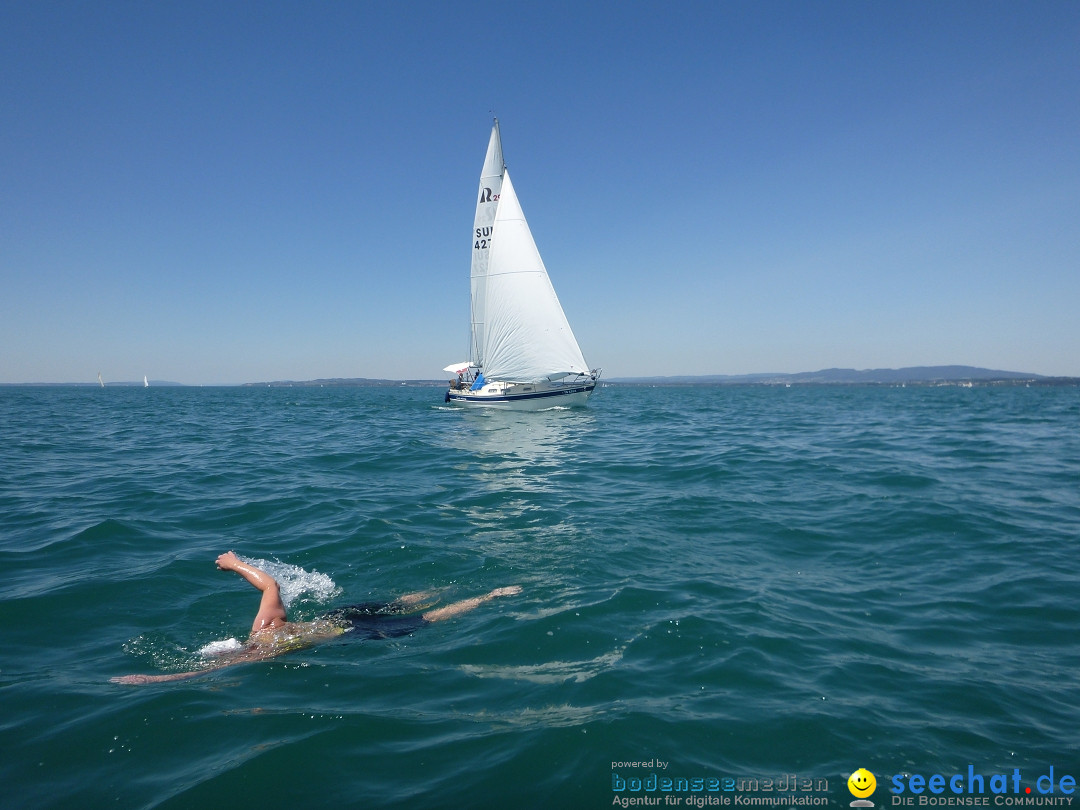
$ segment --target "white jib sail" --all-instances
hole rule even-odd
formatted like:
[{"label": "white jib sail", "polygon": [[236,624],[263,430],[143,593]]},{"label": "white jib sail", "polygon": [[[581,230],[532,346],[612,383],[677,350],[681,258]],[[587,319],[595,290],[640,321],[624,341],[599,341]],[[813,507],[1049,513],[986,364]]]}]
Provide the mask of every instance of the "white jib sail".
[{"label": "white jib sail", "polygon": [[552,285],[517,198],[508,172],[504,168],[494,224],[494,240],[488,249],[484,288],[480,297],[483,305],[481,354],[483,373],[488,380],[527,382],[588,372],[588,368]]},{"label": "white jib sail", "polygon": [[479,192],[474,221],[472,261],[471,266],[471,317],[472,325],[470,355],[473,364],[483,368],[486,360],[484,351],[485,339],[486,286],[495,217],[501,190],[504,165],[498,121],[495,119],[493,126],[480,179]]}]

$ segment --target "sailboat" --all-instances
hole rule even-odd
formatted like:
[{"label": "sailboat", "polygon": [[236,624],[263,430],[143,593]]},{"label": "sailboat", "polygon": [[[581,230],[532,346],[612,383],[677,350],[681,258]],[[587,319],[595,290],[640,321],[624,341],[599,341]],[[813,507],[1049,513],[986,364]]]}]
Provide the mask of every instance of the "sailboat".
[{"label": "sailboat", "polygon": [[101,373],[99,371],[98,375],[98,379],[99,385],[104,389],[105,385],[103,381]]},{"label": "sailboat", "polygon": [[144,375],[144,388],[148,388],[149,387],[148,380],[146,375]]},{"label": "sailboat", "polygon": [[550,407],[583,405],[596,386],[602,370],[589,368],[558,299],[521,208],[503,158],[499,123],[495,118],[481,175],[472,236],[471,289],[471,336],[470,359],[444,368],[455,376],[444,399],[448,403],[518,410],[537,410]]}]

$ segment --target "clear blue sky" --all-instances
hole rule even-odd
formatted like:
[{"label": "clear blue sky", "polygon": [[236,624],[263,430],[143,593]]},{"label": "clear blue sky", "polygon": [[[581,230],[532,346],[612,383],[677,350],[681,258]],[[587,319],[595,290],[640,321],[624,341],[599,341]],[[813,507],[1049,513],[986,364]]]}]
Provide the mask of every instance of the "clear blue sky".
[{"label": "clear blue sky", "polygon": [[0,382],[162,379],[197,384],[325,377],[442,378],[442,366],[467,356],[470,240],[475,192],[494,110],[525,213],[586,358],[608,376],[780,372],[953,363],[1080,377],[1080,3],[1074,2],[475,2],[177,2],[8,2],[0,4]]}]

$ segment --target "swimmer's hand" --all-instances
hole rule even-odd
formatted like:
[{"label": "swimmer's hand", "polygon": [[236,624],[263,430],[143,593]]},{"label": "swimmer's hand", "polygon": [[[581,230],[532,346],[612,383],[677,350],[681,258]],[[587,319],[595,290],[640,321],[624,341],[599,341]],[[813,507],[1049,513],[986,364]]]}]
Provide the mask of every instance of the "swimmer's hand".
[{"label": "swimmer's hand", "polygon": [[216,561],[217,567],[221,570],[235,570],[236,565],[240,564],[240,561],[233,551],[228,551],[218,557]]},{"label": "swimmer's hand", "polygon": [[505,596],[510,596],[520,594],[523,589],[519,586],[515,585],[496,589],[488,593],[488,598],[495,598]]}]

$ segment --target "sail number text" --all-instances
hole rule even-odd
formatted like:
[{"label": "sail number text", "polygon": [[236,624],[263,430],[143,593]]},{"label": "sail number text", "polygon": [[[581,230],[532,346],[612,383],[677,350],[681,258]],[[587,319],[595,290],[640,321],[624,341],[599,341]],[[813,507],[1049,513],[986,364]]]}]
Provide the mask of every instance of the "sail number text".
[{"label": "sail number text", "polygon": [[486,249],[490,247],[492,242],[492,237],[493,227],[489,226],[475,229],[475,234],[476,240],[474,244],[474,249]]}]

